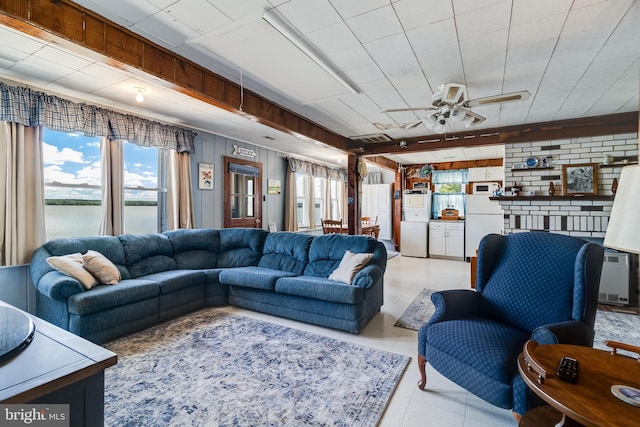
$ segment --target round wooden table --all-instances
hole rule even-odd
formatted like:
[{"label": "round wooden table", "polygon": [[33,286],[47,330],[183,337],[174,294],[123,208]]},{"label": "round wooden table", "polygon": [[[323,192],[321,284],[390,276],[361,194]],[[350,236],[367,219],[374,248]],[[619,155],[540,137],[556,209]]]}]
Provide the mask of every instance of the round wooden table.
[{"label": "round wooden table", "polygon": [[[519,371],[527,385],[548,404],[563,414],[563,419],[558,426],[572,426],[576,425],[593,426],[640,426],[640,408],[624,402],[611,393],[611,385],[623,385],[640,389],[640,362],[636,359],[621,354],[613,355],[609,352],[588,347],[558,344],[537,346],[536,341],[529,341],[525,346],[525,351],[519,356],[518,365]],[[558,364],[563,356],[571,356],[579,361],[579,379],[575,385],[556,377],[556,371]]]}]

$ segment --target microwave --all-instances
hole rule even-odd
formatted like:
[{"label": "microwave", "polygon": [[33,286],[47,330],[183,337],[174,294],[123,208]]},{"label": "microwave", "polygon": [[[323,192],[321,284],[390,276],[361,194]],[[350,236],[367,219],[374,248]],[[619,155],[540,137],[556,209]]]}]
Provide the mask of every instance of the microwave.
[{"label": "microwave", "polygon": [[493,195],[496,190],[500,189],[500,184],[493,182],[477,182],[473,183],[472,194],[484,194]]}]

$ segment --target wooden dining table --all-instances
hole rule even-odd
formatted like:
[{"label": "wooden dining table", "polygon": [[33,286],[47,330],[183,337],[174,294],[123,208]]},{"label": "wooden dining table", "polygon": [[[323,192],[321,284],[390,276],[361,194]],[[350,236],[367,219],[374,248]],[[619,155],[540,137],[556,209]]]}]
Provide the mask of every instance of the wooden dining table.
[{"label": "wooden dining table", "polygon": [[[375,232],[375,231],[379,231],[380,227],[379,223],[374,225],[361,225],[361,233],[362,235],[373,236]],[[344,234],[348,234],[348,225],[343,224],[341,229]]]}]

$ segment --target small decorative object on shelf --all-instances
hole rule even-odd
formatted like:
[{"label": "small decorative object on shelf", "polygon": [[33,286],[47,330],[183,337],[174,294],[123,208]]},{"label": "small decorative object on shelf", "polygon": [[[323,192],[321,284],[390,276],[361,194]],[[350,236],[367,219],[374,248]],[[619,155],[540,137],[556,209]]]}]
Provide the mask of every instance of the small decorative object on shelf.
[{"label": "small decorative object on shelf", "polygon": [[611,190],[614,195],[616,194],[618,187],[618,179],[616,178],[614,178],[612,184]]},{"label": "small decorative object on shelf", "polygon": [[542,158],[541,166],[544,168],[548,168],[552,167],[552,156],[547,156]]},{"label": "small decorative object on shelf", "polygon": [[529,168],[535,168],[537,167],[539,163],[537,158],[535,157],[530,157],[526,159],[525,163],[528,169]]},{"label": "small decorative object on shelf", "polygon": [[551,196],[553,196],[555,194],[555,190],[554,185],[552,181],[550,181],[549,184],[548,194]]},{"label": "small decorative object on shelf", "polygon": [[519,194],[520,188],[517,183],[516,181],[511,188],[512,197],[513,196],[518,196]]}]

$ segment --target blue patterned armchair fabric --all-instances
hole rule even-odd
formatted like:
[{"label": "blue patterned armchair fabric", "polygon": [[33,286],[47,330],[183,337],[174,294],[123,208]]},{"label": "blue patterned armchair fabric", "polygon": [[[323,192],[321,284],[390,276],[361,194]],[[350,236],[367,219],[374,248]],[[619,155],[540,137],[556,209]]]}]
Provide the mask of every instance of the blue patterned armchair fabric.
[{"label": "blue patterned armchair fabric", "polygon": [[418,361],[422,378],[419,386],[422,390],[426,384],[425,366],[427,361],[440,373],[472,393],[492,404],[522,414],[531,406],[529,390],[520,377],[517,368],[517,358],[527,340],[533,338],[541,344],[563,343],[589,346],[593,344],[594,325],[598,291],[604,251],[602,247],[575,237],[543,232],[528,232],[504,236],[493,234],[485,236],[479,245],[476,290],[454,290],[432,293],[435,312],[431,319],[419,330]]}]

